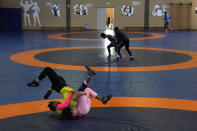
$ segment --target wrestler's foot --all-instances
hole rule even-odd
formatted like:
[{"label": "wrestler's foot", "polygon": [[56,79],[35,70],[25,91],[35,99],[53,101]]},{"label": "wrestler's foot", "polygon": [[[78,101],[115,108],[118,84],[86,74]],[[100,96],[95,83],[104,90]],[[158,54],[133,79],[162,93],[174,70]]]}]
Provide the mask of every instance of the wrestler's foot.
[{"label": "wrestler's foot", "polygon": [[118,56],[117,57],[116,62],[123,61],[123,58]]},{"label": "wrestler's foot", "polygon": [[87,66],[84,67],[88,70],[88,75],[92,77],[96,74],[96,72]]},{"label": "wrestler's foot", "polygon": [[130,56],[130,60],[133,60],[135,58],[132,56]]},{"label": "wrestler's foot", "polygon": [[42,97],[44,97],[44,99],[48,99],[48,97],[52,94],[52,90],[48,90],[46,94]]},{"label": "wrestler's foot", "polygon": [[32,82],[27,84],[27,86],[32,87],[38,87],[39,86],[39,82],[36,82],[34,79]]},{"label": "wrestler's foot", "polygon": [[101,97],[103,98],[101,100],[103,104],[107,104],[107,102],[111,99],[112,95],[112,94],[109,95],[105,97]]},{"label": "wrestler's foot", "polygon": [[111,59],[111,55],[110,55],[106,57],[108,58],[106,59]]}]

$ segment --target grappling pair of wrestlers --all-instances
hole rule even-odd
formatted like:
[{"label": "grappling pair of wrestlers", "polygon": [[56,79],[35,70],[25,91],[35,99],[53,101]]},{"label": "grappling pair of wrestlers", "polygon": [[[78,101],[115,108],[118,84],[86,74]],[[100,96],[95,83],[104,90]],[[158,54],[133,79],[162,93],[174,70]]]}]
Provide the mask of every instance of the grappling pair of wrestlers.
[{"label": "grappling pair of wrestlers", "polygon": [[87,71],[88,77],[84,81],[76,93],[72,87],[67,84],[63,77],[57,74],[53,69],[49,67],[45,67],[39,76],[30,83],[27,84],[27,86],[32,87],[37,87],[39,86],[39,82],[48,76],[48,77],[52,84],[51,87],[44,96],[45,99],[49,99],[47,98],[52,94],[53,90],[61,94],[64,98],[64,102],[62,103],[61,103],[58,101],[50,101],[48,105],[48,106],[51,111],[55,111],[59,113],[62,119],[66,119],[71,120],[82,116],[87,114],[90,110],[91,104],[91,97],[93,97],[99,100],[104,104],[108,104],[106,103],[111,99],[112,95],[110,93],[108,96],[102,97],[96,93],[96,92],[89,88],[88,89],[88,85],[91,79],[95,76],[96,72],[87,66],[84,67],[88,70]]},{"label": "grappling pair of wrestlers", "polygon": [[114,38],[112,35],[106,35],[105,33],[101,33],[101,37],[105,39],[106,37],[110,42],[110,43],[107,47],[109,55],[108,58],[111,58],[111,53],[110,49],[111,47],[115,47],[115,50],[118,55],[117,57],[117,61],[122,60],[123,60],[122,56],[120,52],[121,48],[124,46],[130,57],[130,60],[133,60],[133,56],[130,50],[129,49],[129,39],[125,33],[118,29],[120,28],[116,27],[114,28],[115,36]]}]

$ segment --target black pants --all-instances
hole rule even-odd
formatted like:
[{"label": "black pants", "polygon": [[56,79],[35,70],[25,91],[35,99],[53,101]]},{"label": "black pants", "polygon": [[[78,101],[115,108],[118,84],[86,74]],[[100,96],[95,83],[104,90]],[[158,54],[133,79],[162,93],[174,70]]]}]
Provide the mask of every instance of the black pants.
[{"label": "black pants", "polygon": [[168,29],[169,22],[165,22],[164,25],[164,29]]},{"label": "black pants", "polygon": [[51,68],[49,67],[45,67],[43,71],[41,73],[38,78],[40,81],[46,77],[47,75],[50,80],[52,84],[51,87],[51,88],[59,93],[60,93],[60,90],[65,86],[67,86],[67,84],[65,80],[61,76],[57,75],[55,71]]},{"label": "black pants", "polygon": [[87,87],[87,85],[83,82],[81,86],[79,87],[78,91],[84,91]]},{"label": "black pants", "polygon": [[120,56],[121,57],[122,57],[120,53],[121,48],[124,46],[125,46],[125,48],[129,55],[132,56],[132,54],[130,50],[129,49],[129,40],[124,40],[126,41],[122,41],[121,45],[120,43],[118,47],[118,52],[117,52]]},{"label": "black pants", "polygon": [[115,50],[118,55],[119,55],[118,52],[118,46],[116,42],[114,41],[112,41],[107,47],[109,55],[111,55],[111,50],[110,49],[111,47],[115,47]]}]

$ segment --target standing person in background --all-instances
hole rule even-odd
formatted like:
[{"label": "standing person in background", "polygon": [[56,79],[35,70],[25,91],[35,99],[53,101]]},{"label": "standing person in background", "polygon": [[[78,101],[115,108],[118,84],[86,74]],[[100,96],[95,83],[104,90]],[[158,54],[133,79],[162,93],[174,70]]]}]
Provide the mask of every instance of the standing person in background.
[{"label": "standing person in background", "polygon": [[111,21],[111,18],[109,17],[107,17],[107,28],[109,29]]},{"label": "standing person in background", "polygon": [[168,28],[170,16],[169,15],[166,10],[165,12],[164,10],[164,31],[167,32],[168,32],[169,26]]}]

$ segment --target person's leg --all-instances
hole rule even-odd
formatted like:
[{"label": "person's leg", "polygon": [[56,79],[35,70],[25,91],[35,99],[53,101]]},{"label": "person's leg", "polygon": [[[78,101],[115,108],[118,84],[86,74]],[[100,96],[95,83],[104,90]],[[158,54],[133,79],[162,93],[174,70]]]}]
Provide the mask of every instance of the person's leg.
[{"label": "person's leg", "polygon": [[111,45],[110,43],[107,47],[108,53],[109,54],[108,57],[111,57],[111,52],[110,47],[111,49]]},{"label": "person's leg", "polygon": [[167,22],[167,28],[166,26],[168,32],[169,30],[169,22]]},{"label": "person's leg", "polygon": [[96,74],[94,70],[93,70],[87,66],[84,67],[88,70],[88,77],[87,77],[85,81],[84,79],[84,81],[78,90],[79,91],[84,91],[87,87],[90,82],[92,77]]},{"label": "person's leg", "polygon": [[131,60],[133,59],[133,56],[130,50],[129,49],[129,40],[127,41],[125,41],[125,48],[129,55]]},{"label": "person's leg", "polygon": [[61,89],[65,86],[68,86],[65,81],[61,76],[57,76],[58,78],[56,82],[57,83],[53,82],[51,87],[46,93],[44,96],[45,99],[49,99],[48,98],[52,93],[53,89],[54,90],[59,93],[60,93]]},{"label": "person's leg", "polygon": [[96,93],[96,92],[89,88],[86,88],[85,91],[87,94],[87,95],[95,98],[99,100],[104,104],[108,104],[106,103],[111,99],[112,95],[110,93],[108,96],[102,97]]},{"label": "person's leg", "polygon": [[115,44],[115,50],[118,55],[118,44]]},{"label": "person's leg", "polygon": [[106,103],[111,99],[112,95],[107,95],[109,96],[103,97],[99,96],[97,93],[89,88],[87,88],[83,91],[77,92],[79,93],[79,97],[77,99],[77,107],[76,107],[78,111],[78,113],[81,117],[81,115],[85,115],[90,111],[91,103],[91,97],[93,97],[99,100],[104,104],[108,104]]},{"label": "person's leg", "polygon": [[54,90],[58,92],[59,93],[61,89],[65,86],[67,86],[66,82],[65,81],[62,77],[57,75],[55,71],[51,68],[49,67],[45,67],[37,79],[33,80],[32,82],[27,84],[29,87],[35,87],[39,86],[39,82],[47,76],[48,76],[48,77],[50,80],[52,84],[51,88],[50,88],[44,96],[45,99],[49,99],[47,98],[52,94],[52,90]]},{"label": "person's leg", "polygon": [[130,56],[132,56],[132,54],[130,50],[129,49],[129,40],[125,41],[125,48],[129,55]]},{"label": "person's leg", "polygon": [[[83,82],[82,86],[81,86],[76,94],[73,99],[78,102],[77,106],[78,114],[80,115],[84,115],[88,113],[90,109],[91,103],[90,97],[94,97],[99,100],[104,104],[105,104],[111,99],[112,95],[111,95],[104,97],[99,96],[98,94],[89,88],[87,88],[87,86],[89,83],[91,79],[91,77],[95,75],[96,74],[93,70],[86,66],[85,68],[88,70],[88,75],[89,75],[85,81]],[[92,73],[93,72],[95,73]]]},{"label": "person's leg", "polygon": [[49,67],[45,67],[41,73],[40,73],[39,77],[35,79],[32,83],[28,83],[29,88],[30,87],[34,87],[39,86],[39,82],[47,76],[48,76],[48,77],[50,80],[53,86],[54,83],[55,85],[58,80],[59,79],[57,74],[56,73],[53,69]]},{"label": "person's leg", "polygon": [[108,44],[107,48],[108,52],[108,57],[112,57],[111,56],[110,46]]},{"label": "person's leg", "polygon": [[121,48],[125,45],[122,43],[118,43],[117,46],[117,51],[118,55],[117,60],[121,59],[122,61],[122,56],[120,52]]},{"label": "person's leg", "polygon": [[84,67],[86,68],[88,72],[87,71],[88,76],[93,77],[95,74],[96,76],[96,72],[89,67],[87,66]]},{"label": "person's leg", "polygon": [[51,88],[59,93],[61,89],[65,86],[68,86],[66,82],[63,77],[62,77],[58,75],[57,74],[52,68],[48,67],[46,67],[43,71],[38,78],[40,81],[46,77],[47,75],[50,80],[52,84]]},{"label": "person's leg", "polygon": [[121,57],[119,46],[119,44],[116,44],[115,49],[115,50],[119,57],[120,55]]},{"label": "person's leg", "polygon": [[167,22],[165,22],[165,24],[164,29],[165,27],[164,31],[167,32]]},{"label": "person's leg", "polygon": [[110,58],[111,56],[111,52],[110,48],[116,46],[114,45],[116,44],[111,42],[107,47],[109,55]]},{"label": "person's leg", "polygon": [[49,97],[52,93],[53,90],[54,89],[50,88],[43,97],[45,98],[43,99],[48,99]]},{"label": "person's leg", "polygon": [[85,80],[84,81],[78,90],[79,91],[84,91],[87,87],[87,86],[91,79],[91,77],[89,77]]}]

